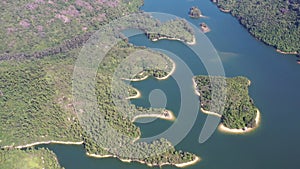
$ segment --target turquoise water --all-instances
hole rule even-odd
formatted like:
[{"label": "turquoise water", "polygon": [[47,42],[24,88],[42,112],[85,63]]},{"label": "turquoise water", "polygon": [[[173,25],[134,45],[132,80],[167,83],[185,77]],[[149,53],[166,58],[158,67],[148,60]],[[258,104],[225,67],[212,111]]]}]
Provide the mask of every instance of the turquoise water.
[{"label": "turquoise water", "polygon": [[[300,125],[299,121],[300,117],[300,93],[299,89],[300,85],[300,66],[296,62],[296,57],[291,55],[283,55],[275,52],[275,49],[264,44],[258,41],[254,38],[240,25],[236,19],[229,15],[221,12],[208,0],[195,1],[173,0],[145,0],[145,5],[142,10],[153,12],[163,12],[173,14],[187,19],[196,25],[205,21],[212,30],[207,35],[219,53],[227,76],[229,77],[242,75],[248,77],[252,82],[249,91],[251,96],[254,100],[256,105],[260,110],[262,115],[262,121],[260,127],[254,132],[243,136],[223,134],[217,131],[208,141],[203,144],[198,144],[198,138],[206,117],[206,115],[199,113],[194,126],[182,142],[176,146],[176,148],[195,153],[202,158],[202,161],[188,168],[195,169],[279,169],[285,168],[290,169],[299,169],[300,165],[298,161],[300,154]],[[85,168],[92,169],[145,169],[150,167],[137,163],[124,163],[114,158],[100,159],[90,158],[86,156],[82,146],[57,145],[46,145],[57,154],[60,164],[67,169],[81,169]],[[147,107],[150,105],[148,98],[149,93],[154,89],[160,89],[164,91],[167,97],[167,108],[172,110],[176,114],[180,106],[180,95],[174,79],[171,78],[164,81],[158,81],[152,78],[150,78],[142,82],[132,84],[141,91],[144,96],[140,99],[133,100],[134,104]],[[150,42],[143,36],[137,36],[130,39],[131,42],[137,45],[159,48],[171,51],[182,58],[189,66],[195,74],[206,74],[204,67],[190,51],[181,42],[163,40],[155,43]],[[137,123],[141,128],[144,137],[153,136],[162,132],[172,125],[170,121],[156,120],[151,123],[143,124]],[[189,7],[197,5],[207,17],[197,20],[188,18],[187,14]],[[177,168],[170,166],[165,166],[162,168]]]}]

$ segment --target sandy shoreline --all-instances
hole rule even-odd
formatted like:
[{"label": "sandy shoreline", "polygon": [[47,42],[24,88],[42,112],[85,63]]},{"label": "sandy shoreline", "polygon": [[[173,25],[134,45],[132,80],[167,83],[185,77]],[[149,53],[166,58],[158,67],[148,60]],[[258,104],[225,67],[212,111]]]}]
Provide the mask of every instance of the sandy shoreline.
[{"label": "sandy shoreline", "polygon": [[227,13],[231,12],[231,10],[222,8],[219,8],[219,10],[225,13]]},{"label": "sandy shoreline", "polygon": [[[86,153],[87,156],[95,158],[109,158],[111,157],[118,158],[120,161],[128,163],[134,162],[138,162],[142,164],[146,164],[147,166],[152,167],[153,167],[157,165],[153,165],[149,163],[144,162],[146,161],[138,160],[124,159],[117,157],[119,156],[113,155],[99,155]],[[180,168],[186,167],[197,163],[197,162],[201,161],[200,157],[196,156],[196,158],[192,161],[191,161],[184,163],[177,164],[169,163],[163,163],[159,165],[156,166],[160,166],[160,167],[166,165],[173,165]]]},{"label": "sandy shoreline", "polygon": [[136,95],[127,97],[124,99],[134,99],[142,97],[141,96],[141,95],[140,91],[134,88],[134,90],[138,93]]},{"label": "sandy shoreline", "polygon": [[155,39],[151,39],[151,41],[156,42],[156,41],[165,39],[166,40],[176,40],[187,43],[189,45],[195,45],[196,44],[196,40],[194,35],[193,38],[191,42],[188,42],[178,38],[174,38],[164,37],[160,37]]},{"label": "sandy shoreline", "polygon": [[193,83],[193,87],[196,95],[200,96],[200,94],[197,89],[197,85],[194,78],[192,79]]},{"label": "sandy shoreline", "polygon": [[142,164],[145,164],[150,167],[158,166],[160,167],[166,165],[174,165],[174,166],[182,168],[188,166],[192,165],[200,161],[201,160],[200,157],[196,156],[196,158],[192,161],[184,163],[177,164],[169,163],[163,163],[159,165],[153,165],[149,163],[144,162],[146,161],[139,160],[123,159],[115,155],[98,155],[94,154],[86,153],[87,156],[95,158],[109,158],[111,157],[118,158],[120,161],[128,163],[134,162],[138,162]]},{"label": "sandy shoreline", "polygon": [[123,80],[136,82],[144,80],[148,78],[150,76],[144,76],[143,78],[137,79],[132,79],[124,78],[120,78]]},{"label": "sandy shoreline", "polygon": [[166,111],[162,114],[144,114],[135,116],[132,120],[133,123],[136,119],[141,118],[150,118],[148,117],[158,118],[171,121],[174,121],[176,118],[172,111],[168,110],[164,110]]},{"label": "sandy shoreline", "polygon": [[[170,72],[165,76],[160,78],[158,77],[154,77],[159,80],[164,80],[168,78],[174,73],[176,69],[176,65],[174,61],[170,59],[170,60],[172,63],[172,68]],[[150,76],[146,75],[148,76],[144,76],[144,77],[139,79],[135,79],[121,78],[122,80],[131,81],[137,82],[138,81],[142,81],[148,78]]]},{"label": "sandy shoreline", "polygon": [[175,164],[176,167],[180,167],[181,168],[196,164],[197,162],[201,161],[200,157],[196,156],[196,158],[192,161],[184,163],[179,164]]},{"label": "sandy shoreline", "polygon": [[170,59],[172,63],[172,69],[166,76],[159,78],[157,77],[156,79],[160,80],[164,80],[168,78],[174,73],[176,69],[176,65],[174,61]]},{"label": "sandy shoreline", "polygon": [[51,140],[53,141],[48,141],[36,142],[29,144],[17,146],[13,147],[15,146],[5,146],[2,148],[15,148],[20,149],[34,146],[44,144],[58,144],[73,145],[82,145],[83,143],[83,141],[79,142],[75,142],[63,141],[57,141]]},{"label": "sandy shoreline", "polygon": [[[225,133],[238,134],[242,134],[250,132],[256,129],[259,125],[261,119],[261,115],[259,109],[257,109],[257,114],[255,119],[256,123],[256,126],[253,128],[247,128],[243,130],[244,129],[232,129],[225,127],[222,123],[218,125],[218,130]],[[221,118],[223,116],[219,114],[214,112],[207,111],[202,108],[200,108],[203,113],[210,115],[216,116]],[[193,77],[193,86],[195,90],[195,94],[199,96],[200,96],[200,94],[197,89],[197,85]],[[249,79],[248,84],[249,87],[251,85],[251,81]]]},{"label": "sandy shoreline", "polygon": [[207,26],[200,25],[200,27],[203,33],[207,33],[211,31],[211,29],[206,25]]},{"label": "sandy shoreline", "polygon": [[236,134],[243,134],[248,133],[256,129],[259,125],[261,119],[261,115],[259,110],[257,108],[257,114],[255,119],[256,121],[256,126],[253,128],[247,128],[243,130],[244,129],[231,129],[226,127],[222,124],[219,125],[218,130],[225,133]]},{"label": "sandy shoreline", "polygon": [[276,52],[283,54],[295,55],[299,53],[296,52],[285,52],[278,49],[276,49]]},{"label": "sandy shoreline", "polygon": [[91,154],[87,152],[86,151],[86,155],[90,157],[97,158],[104,158],[115,157],[117,156],[111,155],[101,155]]},{"label": "sandy shoreline", "polygon": [[219,114],[214,112],[207,111],[202,108],[200,108],[203,113],[206,114],[215,116],[220,118],[223,116]]}]

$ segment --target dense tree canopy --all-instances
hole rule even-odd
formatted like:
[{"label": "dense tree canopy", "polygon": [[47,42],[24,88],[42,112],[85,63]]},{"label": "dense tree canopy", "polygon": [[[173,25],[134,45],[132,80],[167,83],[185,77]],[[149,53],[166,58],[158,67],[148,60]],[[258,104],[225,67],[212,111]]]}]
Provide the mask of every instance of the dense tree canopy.
[{"label": "dense tree canopy", "polygon": [[[255,119],[257,114],[257,109],[254,104],[252,99],[249,96],[248,91],[248,87],[250,83],[248,79],[244,77],[226,78],[226,83],[222,84],[221,81],[225,79],[223,77],[205,76],[196,76],[194,79],[197,85],[197,90],[200,95],[201,108],[207,111],[212,111],[213,107],[219,107],[215,104],[220,104],[220,99],[223,99],[222,94],[224,93],[226,94],[224,107],[222,115],[221,122],[227,127],[233,129],[242,129],[246,127],[252,128],[255,127],[256,123]],[[217,101],[212,100],[213,94]],[[211,90],[217,90],[214,94]],[[216,87],[212,88],[212,86],[213,85]],[[214,113],[220,113],[219,111]]]},{"label": "dense tree canopy", "polygon": [[296,52],[300,53],[300,0],[214,0],[220,8],[225,11],[230,11],[230,13],[238,19],[242,25],[243,25],[248,29],[250,33],[267,44],[271,45],[284,52]]}]

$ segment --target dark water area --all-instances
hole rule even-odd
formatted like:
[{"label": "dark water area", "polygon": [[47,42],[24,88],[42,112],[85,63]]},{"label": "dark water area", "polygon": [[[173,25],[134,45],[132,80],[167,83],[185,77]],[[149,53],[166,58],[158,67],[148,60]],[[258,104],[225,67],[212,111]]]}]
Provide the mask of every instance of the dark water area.
[{"label": "dark water area", "polygon": [[[290,169],[299,169],[300,165],[298,161],[300,154],[300,93],[299,89],[300,83],[300,66],[296,62],[297,58],[292,55],[284,55],[276,52],[274,48],[266,45],[253,37],[229,14],[220,12],[215,5],[208,0],[195,1],[173,0],[145,0],[145,5],[141,9],[148,12],[161,12],[173,14],[186,19],[197,26],[203,21],[211,28],[211,32],[206,34],[218,52],[223,64],[227,77],[246,76],[252,82],[248,92],[260,110],[262,118],[259,128],[251,133],[243,135],[234,135],[224,134],[216,131],[208,141],[202,144],[197,141],[207,115],[199,112],[192,129],[182,141],[175,148],[194,153],[201,157],[203,161],[187,168],[194,169],[279,169],[285,168]],[[98,159],[87,157],[83,146],[57,145],[45,145],[57,154],[60,164],[67,169],[138,169],[151,168],[142,164],[136,163],[124,163],[114,158]],[[180,93],[177,85],[173,77],[161,82],[153,78],[149,78],[144,81],[131,84],[142,92],[142,98],[131,101],[138,106],[150,107],[148,97],[152,90],[157,89],[164,91],[167,99],[167,108],[173,111],[176,116],[180,105]],[[196,74],[207,74],[203,64],[198,61],[182,42],[164,40],[154,43],[147,40],[145,36],[139,35],[129,39],[132,44],[154,48],[159,48],[170,51],[179,56],[191,69]],[[161,120],[155,120],[150,123],[136,123],[141,128],[143,137],[153,136],[162,132],[171,126],[172,122]],[[195,19],[190,19],[187,14],[190,7],[196,5],[207,18]],[[177,168],[172,166],[164,166],[163,168]],[[189,90],[193,91],[192,83]]]}]

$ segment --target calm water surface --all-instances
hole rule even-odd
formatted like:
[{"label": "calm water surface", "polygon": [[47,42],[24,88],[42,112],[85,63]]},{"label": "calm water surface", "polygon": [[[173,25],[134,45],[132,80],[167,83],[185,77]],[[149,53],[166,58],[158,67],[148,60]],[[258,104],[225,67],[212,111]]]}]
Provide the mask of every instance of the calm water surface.
[{"label": "calm water surface", "polygon": [[[150,12],[163,12],[173,14],[185,18],[197,26],[202,22],[206,22],[212,31],[207,34],[207,35],[217,50],[221,58],[227,76],[230,77],[242,75],[247,77],[253,82],[249,89],[251,95],[262,114],[262,121],[260,127],[254,132],[243,136],[233,135],[229,135],[217,132],[204,144],[198,144],[198,138],[206,117],[206,115],[199,113],[195,125],[191,131],[180,144],[176,145],[176,148],[195,153],[202,158],[202,162],[188,168],[193,169],[299,169],[300,145],[300,92],[299,88],[300,84],[300,65],[297,65],[295,56],[283,55],[275,52],[275,49],[266,45],[252,37],[235,19],[228,14],[222,13],[208,0],[195,1],[177,0],[145,0],[145,5],[142,10]],[[124,163],[115,158],[100,159],[90,158],[86,156],[82,146],[57,145],[47,145],[47,147],[56,153],[62,166],[68,169],[145,169],[150,167],[137,163]],[[173,110],[176,115],[180,106],[180,96],[178,87],[174,79],[170,78],[164,81],[158,81],[152,78],[150,78],[142,82],[132,84],[141,91],[143,95],[142,99],[132,100],[137,105],[149,107],[148,95],[154,89],[160,89],[164,91],[168,99],[167,108]],[[130,39],[131,42],[137,45],[159,48],[171,51],[182,58],[189,66],[195,74],[207,74],[203,66],[189,50],[180,42],[164,40],[156,43],[149,42],[144,36],[137,36]],[[156,120],[151,123],[143,124],[139,123],[144,136],[153,136],[162,132],[173,124],[162,120]],[[198,20],[187,18],[188,8],[194,5],[199,6],[201,10],[207,17]],[[170,166],[165,166],[162,168],[177,168]]]}]

